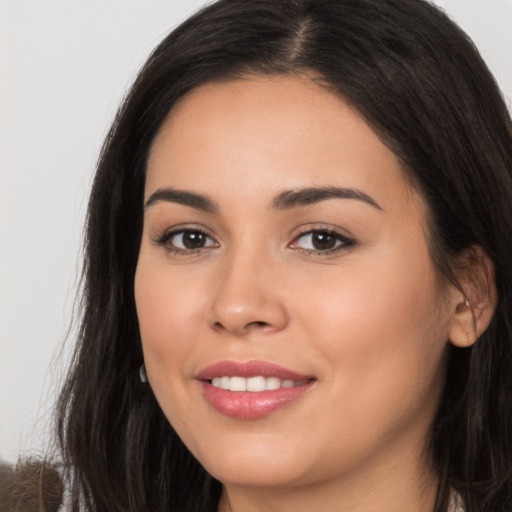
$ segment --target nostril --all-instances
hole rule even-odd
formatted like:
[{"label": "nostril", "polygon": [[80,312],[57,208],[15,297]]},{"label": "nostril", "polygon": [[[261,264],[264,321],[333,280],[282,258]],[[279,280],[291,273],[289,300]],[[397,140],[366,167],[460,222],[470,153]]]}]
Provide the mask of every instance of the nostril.
[{"label": "nostril", "polygon": [[263,328],[268,326],[269,324],[265,323],[267,322],[259,321],[255,321],[247,324],[245,328],[248,329],[255,327],[253,328]]},{"label": "nostril", "polygon": [[[270,325],[270,324],[266,322],[262,321],[253,321],[241,326],[240,332],[246,332],[252,330],[264,329],[271,326]],[[216,322],[215,324],[215,328],[225,330],[223,329],[230,330],[235,330],[234,328],[228,329],[221,323],[223,322]]]}]

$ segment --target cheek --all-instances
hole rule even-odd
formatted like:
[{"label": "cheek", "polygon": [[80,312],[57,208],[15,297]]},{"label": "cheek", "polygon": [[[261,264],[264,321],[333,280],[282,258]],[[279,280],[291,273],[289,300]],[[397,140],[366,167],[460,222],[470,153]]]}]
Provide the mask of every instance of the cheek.
[{"label": "cheek", "polygon": [[187,409],[192,371],[190,364],[200,347],[196,341],[201,338],[200,326],[204,316],[204,307],[205,293],[199,277],[183,279],[183,272],[170,272],[164,260],[162,264],[153,258],[146,259],[142,253],[137,268],[135,279],[135,297],[145,365],[152,390],[165,415],[177,431],[188,432],[191,420]]},{"label": "cheek", "polygon": [[[322,410],[329,410],[330,414],[316,417],[318,431],[338,429],[351,441],[339,441],[340,435],[334,435],[331,446],[333,453],[337,450],[354,463],[367,455],[385,440],[392,442],[400,432],[413,432],[412,439],[420,440],[430,426],[442,390],[444,353],[446,345],[447,321],[440,313],[438,289],[430,274],[430,265],[427,254],[426,260],[401,269],[390,260],[380,259],[380,265],[375,267],[367,266],[359,271],[347,268],[345,277],[340,275],[335,286],[330,279],[317,280],[317,286],[310,288],[308,306],[300,312],[302,328],[314,342],[314,348],[306,357],[318,362],[318,367],[327,369],[323,377],[326,388],[332,391],[319,396],[317,406]],[[333,464],[339,464],[339,460],[335,456]]]},{"label": "cheek", "polygon": [[384,396],[391,392],[399,396],[413,392],[426,393],[428,388],[439,383],[441,363],[447,338],[449,319],[442,307],[443,297],[438,289],[426,247],[423,254],[418,254],[417,244],[414,258],[407,258],[407,251],[399,258],[395,252],[377,254],[378,265],[370,260],[356,268],[349,265],[339,271],[340,275],[333,279],[332,275],[316,276],[315,284],[308,287],[308,305],[297,315],[311,338],[317,340],[316,347],[325,359],[330,361],[332,373],[327,376],[342,394],[348,389],[360,400],[363,393],[369,396]]},{"label": "cheek", "polygon": [[143,349],[147,365],[152,366],[155,361],[164,369],[166,361],[171,361],[174,367],[179,367],[186,348],[190,348],[190,339],[197,339],[196,331],[204,318],[204,306],[205,298],[204,287],[200,278],[191,276],[185,281],[178,277],[183,273],[169,272],[164,261],[162,265],[153,261],[149,265],[142,254],[139,261],[135,278],[135,299]]}]

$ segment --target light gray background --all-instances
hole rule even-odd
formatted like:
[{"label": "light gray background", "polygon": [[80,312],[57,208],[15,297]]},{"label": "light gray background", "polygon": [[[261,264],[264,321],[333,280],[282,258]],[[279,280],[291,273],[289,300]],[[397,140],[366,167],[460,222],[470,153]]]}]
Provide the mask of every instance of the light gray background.
[{"label": "light gray background", "polygon": [[[66,348],[62,348],[71,320],[80,259],[80,240],[89,186],[99,148],[121,98],[150,51],[170,29],[205,2],[201,0],[45,0],[0,0],[0,458],[14,461],[21,452],[42,451],[47,441],[49,414],[72,341],[72,331]],[[437,0],[437,4],[446,9],[473,38],[496,76],[511,106],[512,94],[512,0]]]}]

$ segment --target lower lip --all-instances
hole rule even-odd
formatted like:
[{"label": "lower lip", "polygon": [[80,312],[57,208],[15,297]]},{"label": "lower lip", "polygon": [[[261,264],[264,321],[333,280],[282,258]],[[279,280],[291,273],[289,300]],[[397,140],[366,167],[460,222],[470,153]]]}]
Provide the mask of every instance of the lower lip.
[{"label": "lower lip", "polygon": [[263,417],[293,402],[302,396],[313,385],[314,381],[309,381],[308,383],[290,388],[280,388],[276,390],[272,390],[259,392],[233,392],[216,387],[205,381],[201,381],[201,383],[206,400],[219,412],[230,417],[242,419],[255,419]]}]

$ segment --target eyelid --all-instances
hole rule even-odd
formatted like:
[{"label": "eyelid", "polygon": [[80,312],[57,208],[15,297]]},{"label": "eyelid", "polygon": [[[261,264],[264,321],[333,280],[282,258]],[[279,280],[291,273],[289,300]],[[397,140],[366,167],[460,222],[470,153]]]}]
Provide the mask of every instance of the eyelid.
[{"label": "eyelid", "polygon": [[356,240],[356,235],[346,228],[338,225],[324,222],[319,222],[311,221],[313,222],[304,223],[296,227],[290,231],[290,238],[295,238],[301,235],[308,233],[322,231],[332,233],[341,237],[345,239],[351,239]]},{"label": "eyelid", "polygon": [[[348,236],[339,232],[341,231],[330,226],[323,226],[313,227],[309,226],[307,227],[299,228],[299,232],[293,235],[293,240],[287,245],[295,250],[302,252],[308,255],[323,256],[347,250],[355,246],[357,243],[353,235]],[[315,234],[316,233],[325,233],[335,237],[337,243],[334,248],[324,250],[316,249],[307,249],[300,247],[292,247],[292,244],[296,243],[298,240],[307,236]]]},{"label": "eyelid", "polygon": [[[152,240],[156,245],[164,247],[169,252],[180,255],[189,255],[196,254],[202,251],[218,247],[220,245],[215,236],[210,233],[207,229],[199,225],[192,225],[188,224],[186,225],[179,225],[164,229],[152,237]],[[182,248],[168,245],[168,242],[175,236],[187,232],[191,232],[200,233],[204,235],[209,239],[215,243],[197,248]]]},{"label": "eyelid", "polygon": [[[346,235],[340,231],[347,231],[331,225],[313,225],[309,224],[297,228],[295,233],[290,235],[293,239],[286,245],[291,249],[296,250],[310,256],[314,255],[323,256],[347,250],[356,245],[356,241],[352,234]],[[220,247],[217,237],[210,232],[210,230],[201,225],[193,224],[187,224],[173,226],[162,230],[152,237],[153,244],[164,247],[168,252],[179,255],[191,255],[205,252],[207,250]],[[179,247],[169,243],[174,236],[188,232],[194,232],[203,234],[210,242],[201,247],[193,248]],[[299,247],[297,242],[307,236],[315,234],[322,233],[333,236],[336,241],[335,246],[331,248],[321,249]]]}]

